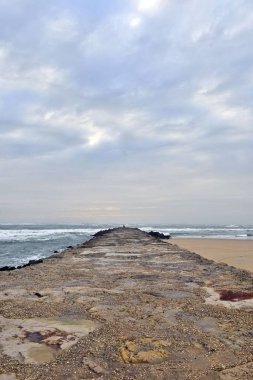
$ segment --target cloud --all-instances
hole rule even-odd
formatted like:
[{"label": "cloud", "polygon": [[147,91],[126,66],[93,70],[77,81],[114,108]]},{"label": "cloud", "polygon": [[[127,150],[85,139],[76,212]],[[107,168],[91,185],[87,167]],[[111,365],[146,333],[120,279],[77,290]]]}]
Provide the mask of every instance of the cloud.
[{"label": "cloud", "polygon": [[[227,200],[229,189],[234,188],[233,206],[236,210],[230,214],[234,222],[250,222],[249,205],[253,206],[249,185],[252,181],[253,143],[252,121],[253,52],[250,47],[253,35],[253,6],[250,0],[204,2],[199,0],[122,2],[118,0],[108,2],[80,1],[18,1],[8,2],[1,0],[0,5],[0,116],[0,159],[2,202],[6,202],[4,219],[13,218],[15,207],[20,209],[20,217],[48,219],[56,198],[51,194],[60,193],[55,212],[55,219],[65,217],[60,210],[66,206],[68,218],[88,221],[93,218],[100,222],[100,208],[102,221],[117,221],[126,217],[131,221],[145,220],[168,221],[165,216],[171,214],[171,221],[228,221],[231,204],[224,201],[224,211],[220,206],[220,200]],[[198,211],[198,218],[194,219],[193,205],[197,198],[202,199],[204,207]],[[30,195],[31,208],[28,214],[21,210],[26,193]],[[184,217],[178,209],[180,200],[190,212]],[[82,205],[77,213],[74,198]],[[215,220],[213,210],[217,211],[220,220]],[[37,198],[45,199],[41,208]],[[216,201],[216,206],[210,205],[210,200]],[[45,204],[50,205],[45,212]]]}]

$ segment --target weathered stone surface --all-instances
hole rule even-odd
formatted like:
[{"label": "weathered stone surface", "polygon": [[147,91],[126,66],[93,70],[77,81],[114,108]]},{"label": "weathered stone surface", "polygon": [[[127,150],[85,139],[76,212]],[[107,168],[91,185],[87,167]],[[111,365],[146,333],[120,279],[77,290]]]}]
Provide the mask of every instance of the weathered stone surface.
[{"label": "weathered stone surface", "polygon": [[69,249],[40,263],[16,270],[0,272],[0,376],[13,376],[5,379],[32,380],[95,379],[112,380],[147,379],[152,380],[251,379],[253,375],[252,318],[253,303],[249,296],[252,292],[252,274],[207,260],[191,252],[183,250],[170,243],[158,240],[137,229],[119,228],[99,234],[84,245]]},{"label": "weathered stone surface", "polygon": [[169,356],[169,352],[165,349],[172,344],[167,340],[156,339],[150,338],[143,338],[138,340],[132,341],[126,341],[120,349],[120,354],[122,358],[125,363],[133,364],[150,363],[159,363],[165,360]]},{"label": "weathered stone surface", "polygon": [[225,370],[221,372],[220,377],[223,380],[252,380],[253,376],[252,377],[253,369],[253,362],[252,362],[234,367],[230,369]]},{"label": "weathered stone surface", "polygon": [[101,375],[101,374],[105,374],[107,371],[103,366],[99,364],[91,358],[87,357],[84,357],[83,360],[83,364],[84,364],[89,367],[89,369],[93,371],[95,373]]}]

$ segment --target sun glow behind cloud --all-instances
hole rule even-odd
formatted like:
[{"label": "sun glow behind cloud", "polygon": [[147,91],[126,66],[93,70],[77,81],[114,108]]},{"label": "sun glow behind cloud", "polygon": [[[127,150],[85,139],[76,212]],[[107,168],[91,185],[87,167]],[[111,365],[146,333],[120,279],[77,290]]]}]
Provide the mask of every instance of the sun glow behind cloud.
[{"label": "sun glow behind cloud", "polygon": [[130,23],[129,23],[131,28],[135,29],[140,27],[140,26],[144,20],[145,16],[145,14],[149,14],[150,15],[155,12],[156,12],[163,7],[161,6],[165,4],[165,0],[139,0],[137,4],[137,10],[138,14],[131,18]]},{"label": "sun glow behind cloud", "polygon": [[165,0],[139,0],[138,5],[138,10],[141,12],[151,12],[156,10],[159,9],[164,1]]},{"label": "sun glow behind cloud", "polygon": [[133,28],[138,28],[140,25],[142,21],[140,17],[133,17],[130,21],[130,26]]}]

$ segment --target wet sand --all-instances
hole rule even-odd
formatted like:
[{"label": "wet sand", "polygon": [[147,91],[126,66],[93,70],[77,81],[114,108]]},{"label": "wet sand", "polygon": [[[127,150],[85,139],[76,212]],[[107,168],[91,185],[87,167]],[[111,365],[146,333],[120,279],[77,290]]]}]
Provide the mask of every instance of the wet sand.
[{"label": "wet sand", "polygon": [[189,239],[174,239],[170,240],[170,243],[179,245],[178,246],[191,251],[197,253],[206,258],[214,260],[217,262],[223,262],[233,266],[237,268],[248,270],[253,272],[253,240],[242,240],[212,239],[208,239],[193,238]]}]

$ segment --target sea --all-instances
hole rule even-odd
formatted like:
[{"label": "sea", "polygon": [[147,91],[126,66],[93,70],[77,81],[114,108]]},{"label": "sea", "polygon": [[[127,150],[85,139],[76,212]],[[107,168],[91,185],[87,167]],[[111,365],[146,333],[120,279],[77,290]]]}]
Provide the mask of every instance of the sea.
[{"label": "sea", "polygon": [[[69,246],[80,244],[92,238],[92,235],[101,230],[114,227],[118,227],[120,225],[109,225],[105,224],[101,225],[80,224],[76,225],[37,225],[27,224],[23,225],[5,224],[0,224],[0,267],[7,266],[17,266],[26,264],[30,260],[35,260],[48,257],[56,251],[61,252]],[[197,238],[230,239],[253,240],[253,225],[224,225],[222,226],[212,225],[146,225],[125,225],[129,227],[137,227],[145,231],[156,231],[171,235],[171,238]]]}]

